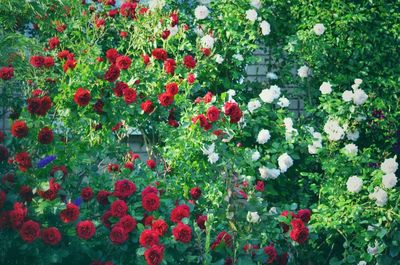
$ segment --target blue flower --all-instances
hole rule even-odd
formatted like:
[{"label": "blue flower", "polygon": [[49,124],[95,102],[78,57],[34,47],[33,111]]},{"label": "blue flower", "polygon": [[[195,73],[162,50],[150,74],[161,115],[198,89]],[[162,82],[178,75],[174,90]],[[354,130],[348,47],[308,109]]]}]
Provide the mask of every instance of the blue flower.
[{"label": "blue flower", "polygon": [[56,156],[52,155],[48,156],[47,156],[38,162],[37,166],[38,168],[42,168],[49,164],[56,159]]},{"label": "blue flower", "polygon": [[78,198],[73,201],[73,205],[74,204],[79,207],[80,207],[80,206],[82,202],[82,198],[79,196]]}]

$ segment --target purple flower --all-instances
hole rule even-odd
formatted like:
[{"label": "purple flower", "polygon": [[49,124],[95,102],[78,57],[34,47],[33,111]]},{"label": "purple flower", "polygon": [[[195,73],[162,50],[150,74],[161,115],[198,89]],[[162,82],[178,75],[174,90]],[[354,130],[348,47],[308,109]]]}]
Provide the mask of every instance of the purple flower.
[{"label": "purple flower", "polygon": [[49,164],[56,159],[56,156],[52,155],[48,156],[47,156],[43,158],[43,159],[38,162],[37,166],[38,168],[42,168]]}]

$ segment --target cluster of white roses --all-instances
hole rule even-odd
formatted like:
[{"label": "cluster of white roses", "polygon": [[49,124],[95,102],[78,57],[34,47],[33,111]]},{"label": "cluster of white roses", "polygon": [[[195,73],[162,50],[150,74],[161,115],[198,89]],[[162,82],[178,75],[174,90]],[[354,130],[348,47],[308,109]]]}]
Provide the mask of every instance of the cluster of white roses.
[{"label": "cluster of white roses", "polygon": [[321,133],[314,131],[316,130],[312,127],[307,128],[312,135],[313,139],[312,144],[309,144],[308,147],[308,152],[311,154],[316,154],[318,150],[318,149],[322,148],[322,137]]},{"label": "cluster of white roses", "polygon": [[[397,157],[392,158],[386,159],[381,165],[380,169],[384,174],[382,178],[382,183],[385,189],[389,189],[394,187],[397,183],[397,178],[395,174],[398,168],[398,164],[396,161]],[[376,205],[381,207],[385,205],[388,199],[388,195],[386,191],[380,187],[376,186],[373,193],[369,194],[369,198],[375,201]],[[361,191],[363,184],[363,180],[357,176],[353,176],[348,179],[347,184],[347,188],[349,192],[357,193]]]},{"label": "cluster of white roses", "polygon": [[208,160],[211,164],[215,164],[219,159],[219,157],[218,153],[215,152],[215,143],[212,144],[208,146],[205,146],[202,148],[203,154],[208,156]]},{"label": "cluster of white roses", "polygon": [[259,96],[264,103],[271,103],[275,100],[279,98],[281,93],[281,89],[277,85],[273,85],[268,89],[263,89],[259,95]]},{"label": "cluster of white roses", "polygon": [[356,105],[361,105],[366,102],[367,98],[368,100],[368,95],[366,94],[364,90],[360,89],[359,86],[361,85],[362,81],[361,79],[356,79],[355,78],[354,83],[352,86],[353,91],[349,90],[344,91],[342,95],[342,99],[346,102],[354,101],[352,102]]},{"label": "cluster of white roses", "polygon": [[269,35],[271,31],[271,29],[270,24],[266,21],[259,17],[256,9],[260,9],[262,5],[261,2],[261,0],[252,0],[250,4],[254,9],[250,9],[246,11],[246,19],[248,19],[251,23],[255,23],[256,20],[261,21],[259,24],[259,26],[261,30],[262,35]]},{"label": "cluster of white roses", "polygon": [[343,138],[345,134],[345,130],[341,127],[338,120],[331,118],[325,124],[323,129],[326,134],[328,135],[328,139],[331,141],[337,141]]},{"label": "cluster of white roses", "polygon": [[293,164],[293,159],[286,153],[283,154],[279,156],[277,161],[278,163],[279,169],[272,168],[268,168],[264,166],[263,166],[259,168],[259,172],[261,176],[261,178],[266,179],[276,179],[281,173],[285,173]]}]

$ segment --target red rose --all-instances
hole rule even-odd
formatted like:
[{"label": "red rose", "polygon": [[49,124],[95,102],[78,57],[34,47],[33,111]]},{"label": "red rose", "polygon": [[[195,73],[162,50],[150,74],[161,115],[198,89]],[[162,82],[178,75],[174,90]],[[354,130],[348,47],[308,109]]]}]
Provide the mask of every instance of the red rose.
[{"label": "red rose", "polygon": [[52,102],[49,96],[44,96],[40,98],[38,97],[29,98],[27,101],[27,109],[30,113],[31,115],[36,114],[40,116],[44,116],[51,107],[52,103]]},{"label": "red rose", "polygon": [[135,11],[137,7],[137,3],[127,2],[126,2],[122,4],[120,8],[120,12],[121,16],[131,18],[135,18]]},{"label": "red rose", "polygon": [[177,13],[172,13],[171,15],[170,13],[171,25],[173,27],[179,23],[179,18]]},{"label": "red rose", "polygon": [[0,143],[4,141],[5,136],[3,132],[0,130]]},{"label": "red rose", "polygon": [[178,86],[175,82],[171,82],[173,83],[170,83],[165,86],[166,90],[166,92],[174,96],[175,95],[177,94],[179,90]]},{"label": "red rose", "polygon": [[22,226],[19,232],[22,239],[27,242],[30,243],[40,236],[40,227],[39,223],[32,221],[26,221]]},{"label": "red rose", "polygon": [[195,187],[191,189],[190,192],[191,197],[195,200],[199,199],[202,193],[199,187]]},{"label": "red rose", "polygon": [[105,227],[109,229],[110,227],[111,229],[112,224],[110,220],[109,220],[112,216],[112,215],[111,211],[108,211],[104,213],[101,218],[101,221],[104,226]]},{"label": "red rose", "polygon": [[63,50],[59,52],[58,52],[57,56],[60,60],[63,59],[67,59],[68,57],[69,55],[70,57],[70,52],[67,50]]},{"label": "red rose", "polygon": [[310,221],[311,215],[311,211],[308,209],[300,209],[297,213],[297,217],[301,219],[304,223],[308,223]]},{"label": "red rose", "polygon": [[131,171],[135,170],[134,169],[134,164],[131,162],[126,162],[124,165],[124,167],[130,170]]},{"label": "red rose", "polygon": [[277,254],[276,250],[273,245],[269,245],[271,246],[268,246],[263,249],[265,254],[269,255],[268,256],[268,258],[267,263],[269,264],[273,263],[277,256]]},{"label": "red rose", "polygon": [[65,209],[60,212],[60,220],[61,218],[62,222],[67,223],[75,221],[79,216],[80,212],[78,207],[75,205],[71,203],[68,203]]},{"label": "red rose", "polygon": [[83,88],[78,88],[75,94],[74,95],[74,100],[77,105],[83,107],[88,105],[91,99],[91,96],[90,91]]},{"label": "red rose", "polygon": [[300,229],[304,227],[304,224],[302,220],[300,219],[294,219],[290,221],[292,222],[291,223],[292,229]]},{"label": "red rose", "polygon": [[148,159],[146,163],[147,165],[150,169],[154,169],[156,166],[156,162],[154,160],[150,159],[149,160]]},{"label": "red rose", "polygon": [[72,70],[76,67],[77,63],[77,61],[76,60],[72,58],[68,58],[66,62],[64,63],[63,67],[63,71],[66,72],[70,69]]},{"label": "red rose", "polygon": [[50,38],[48,41],[49,46],[50,50],[52,50],[59,46],[60,44],[60,42],[58,38],[56,37],[52,37],[54,38]]},{"label": "red rose", "polygon": [[147,65],[150,63],[150,59],[149,55],[145,54],[143,54],[142,57],[144,64]]},{"label": "red rose", "polygon": [[105,80],[107,80],[109,82],[114,82],[119,78],[120,74],[120,70],[116,65],[112,64],[107,71],[104,76]]},{"label": "red rose", "polygon": [[129,88],[128,88],[123,91],[124,99],[127,105],[131,104],[136,101],[137,94],[135,89]]},{"label": "red rose", "polygon": [[142,205],[145,210],[149,212],[151,212],[157,210],[160,206],[160,201],[159,197],[155,194],[154,193],[150,193],[148,194],[142,198]]},{"label": "red rose", "polygon": [[173,95],[166,92],[161,94],[158,97],[159,102],[162,106],[166,107],[172,104],[174,100],[174,96]]},{"label": "red rose", "polygon": [[113,9],[108,12],[109,17],[115,17],[117,14],[118,16],[119,10],[117,9]]},{"label": "red rose", "polygon": [[218,120],[219,118],[219,116],[220,112],[218,108],[214,106],[211,106],[207,111],[207,113],[206,114],[209,121],[214,122]]},{"label": "red rose", "polygon": [[44,64],[44,57],[42,56],[32,56],[30,59],[30,63],[33,67],[38,68],[43,66]]},{"label": "red rose", "polygon": [[143,198],[147,195],[151,193],[156,194],[154,195],[158,195],[158,190],[154,187],[150,186],[146,186],[148,187],[144,188],[141,194],[142,198]]},{"label": "red rose", "polygon": [[169,58],[164,61],[164,69],[167,74],[172,74],[173,76],[176,67],[176,63],[174,59]]},{"label": "red rose", "polygon": [[242,113],[237,104],[238,103],[232,102],[226,102],[224,106],[225,114],[226,115],[230,116],[230,123],[236,123],[241,119],[242,115]]},{"label": "red rose", "polygon": [[192,118],[192,123],[195,124],[196,124],[198,120],[200,122],[200,126],[205,130],[209,130],[210,129],[212,125],[208,123],[207,119],[206,118],[203,114],[199,114],[201,115],[198,115]]},{"label": "red rose", "polygon": [[152,230],[156,231],[159,236],[164,236],[168,229],[168,225],[164,220],[160,219],[155,221],[151,224]]},{"label": "red rose", "polygon": [[147,100],[141,104],[141,108],[144,112],[145,113],[149,114],[154,111],[154,107],[153,103],[149,100]]},{"label": "red rose", "polygon": [[127,234],[131,232],[136,228],[137,222],[133,217],[129,215],[126,215],[122,217],[116,225],[123,227],[123,228]]},{"label": "red rose", "polygon": [[283,253],[283,254],[277,256],[276,261],[277,264],[280,265],[287,265],[288,259],[288,255],[287,253]]},{"label": "red rose", "polygon": [[32,188],[28,186],[24,185],[20,187],[19,191],[19,195],[23,200],[27,202],[31,202],[33,197],[33,195]]},{"label": "red rose", "polygon": [[53,139],[54,139],[54,135],[52,130],[48,127],[43,127],[39,132],[38,137],[38,141],[42,144],[48,144],[52,143]]},{"label": "red rose", "polygon": [[145,213],[143,218],[142,220],[142,224],[143,222],[144,226],[151,226],[152,222],[153,222],[154,218],[153,216],[147,216],[147,214]]},{"label": "red rose", "polygon": [[54,66],[55,63],[53,58],[51,57],[44,57],[43,60],[43,64],[46,68],[50,68],[50,67]]},{"label": "red rose", "polygon": [[128,34],[126,31],[122,31],[121,30],[120,35],[122,38],[126,38]]},{"label": "red rose", "polygon": [[61,234],[58,229],[54,227],[50,227],[43,230],[41,234],[41,237],[44,243],[51,245],[57,245],[61,240]]},{"label": "red rose", "polygon": [[128,239],[128,235],[125,231],[123,227],[118,226],[114,226],[111,231],[110,234],[110,240],[115,244],[122,244]]},{"label": "red rose", "polygon": [[187,79],[186,79],[188,83],[189,84],[193,84],[196,80],[196,75],[191,73],[190,72],[187,76]]},{"label": "red rose", "polygon": [[108,172],[116,172],[120,171],[120,168],[118,164],[114,164],[110,163],[109,165],[108,163]]},{"label": "red rose", "polygon": [[9,218],[11,225],[14,229],[20,229],[23,224],[24,221],[26,216],[27,216],[27,210],[22,203],[14,203],[13,210],[12,209],[9,213]]},{"label": "red rose", "polygon": [[189,243],[191,241],[192,235],[192,229],[187,225],[182,223],[178,223],[178,225],[172,230],[172,234],[173,234],[175,240],[181,242],[185,243]]},{"label": "red rose", "polygon": [[84,220],[86,221],[82,221],[77,224],[76,229],[77,236],[83,239],[87,240],[93,237],[96,231],[96,229],[92,221],[88,220]]},{"label": "red rose", "polygon": [[115,87],[114,86],[113,91],[115,96],[119,97],[123,96],[123,93],[125,89],[128,89],[128,85],[126,83],[122,82],[116,82]]},{"label": "red rose", "polygon": [[14,75],[14,68],[10,66],[11,67],[2,67],[0,70],[0,78],[4,80],[10,80]]},{"label": "red rose", "polygon": [[102,114],[103,112],[104,102],[100,99],[98,99],[93,106],[94,111],[99,114]]},{"label": "red rose", "polygon": [[157,233],[155,231],[147,229],[142,232],[139,239],[139,242],[142,247],[150,247],[154,245],[158,245],[159,243],[159,237]]},{"label": "red rose", "polygon": [[87,202],[88,201],[89,201],[93,198],[94,194],[92,188],[90,187],[86,187],[81,190],[81,196],[83,200]]},{"label": "red rose", "polygon": [[136,185],[132,182],[129,180],[119,180],[115,182],[114,187],[114,196],[118,197],[120,199],[124,199],[130,196],[134,193],[136,192]]},{"label": "red rose", "polygon": [[22,138],[27,136],[29,130],[25,121],[21,120],[16,120],[12,125],[11,129],[11,133],[14,137],[18,138]]},{"label": "red rose", "polygon": [[102,191],[99,191],[96,197],[96,201],[97,200],[99,204],[103,205],[107,205],[109,203],[108,198],[112,193],[104,190],[100,190]]},{"label": "red rose", "polygon": [[206,57],[210,56],[211,54],[211,50],[208,48],[201,48],[201,50]]},{"label": "red rose", "polygon": [[67,176],[68,174],[67,168],[63,165],[61,166],[53,166],[50,173],[51,176],[55,176],[54,175],[57,171],[61,171],[63,173],[63,177]]},{"label": "red rose", "polygon": [[116,217],[120,218],[126,215],[128,210],[128,207],[125,201],[119,200],[115,200],[111,205],[111,212],[114,217]]},{"label": "red rose", "polygon": [[152,55],[155,59],[163,61],[167,60],[168,56],[167,52],[164,49],[160,48],[156,48],[152,51]]},{"label": "red rose", "polygon": [[0,162],[5,161],[7,161],[9,157],[9,152],[7,148],[5,146],[1,145],[0,146]]},{"label": "red rose", "polygon": [[259,180],[260,181],[257,181],[255,188],[257,191],[264,191],[265,187],[264,186],[264,182]]},{"label": "red rose", "polygon": [[98,19],[97,20],[96,18],[95,23],[96,28],[99,28],[105,25],[105,20],[102,18]]},{"label": "red rose", "polygon": [[28,169],[32,167],[32,165],[30,157],[28,153],[26,152],[22,152],[17,154],[16,153],[15,160],[17,164],[18,164],[19,168],[22,172],[24,172]]},{"label": "red rose", "polygon": [[0,191],[0,208],[4,208],[3,207],[6,200],[6,193],[4,191]]},{"label": "red rose", "polygon": [[190,209],[187,205],[183,204],[178,206],[177,206],[171,211],[170,218],[171,221],[176,223],[180,222],[183,218],[188,218],[190,215]]},{"label": "red rose", "polygon": [[163,34],[161,36],[163,40],[164,38],[164,40],[168,38],[170,35],[170,31],[169,30],[165,30],[161,33]]},{"label": "red rose", "polygon": [[212,101],[213,95],[211,92],[207,92],[205,96],[203,97],[204,103],[210,103]]},{"label": "red rose", "polygon": [[194,69],[196,66],[196,61],[192,56],[188,55],[186,55],[185,57],[184,55],[183,63],[187,69]]},{"label": "red rose", "polygon": [[127,56],[119,56],[118,58],[117,56],[116,62],[116,66],[120,69],[122,70],[123,69],[125,70],[129,68],[131,64],[131,59]]},{"label": "red rose", "polygon": [[56,25],[56,30],[61,33],[64,32],[67,27],[67,25],[58,23],[58,25]]},{"label": "red rose", "polygon": [[206,215],[201,215],[196,218],[196,222],[200,229],[204,230],[206,228],[205,225],[205,224],[207,220],[208,219]]},{"label": "red rose", "polygon": [[308,239],[309,233],[309,229],[306,227],[302,227],[304,228],[296,229],[292,229],[292,232],[291,230],[290,235],[291,239],[301,244],[306,243],[304,242]]},{"label": "red rose", "polygon": [[148,265],[160,265],[162,262],[164,254],[164,248],[163,246],[153,245],[153,246],[149,248],[144,252],[144,256],[146,261]]},{"label": "red rose", "polygon": [[111,64],[113,64],[117,61],[116,60],[120,55],[116,49],[110,48],[112,49],[107,50],[106,53],[106,57]]},{"label": "red rose", "polygon": [[215,249],[223,240],[225,245],[225,246],[230,247],[228,248],[232,247],[233,242],[232,237],[230,234],[224,231],[221,231],[217,236],[215,240],[211,246],[211,249]]}]

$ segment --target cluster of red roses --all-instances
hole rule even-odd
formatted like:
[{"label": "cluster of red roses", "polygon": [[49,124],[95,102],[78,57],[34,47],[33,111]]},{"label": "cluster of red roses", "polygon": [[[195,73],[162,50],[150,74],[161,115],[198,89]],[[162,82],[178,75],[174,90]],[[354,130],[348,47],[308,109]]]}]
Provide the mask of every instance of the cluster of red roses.
[{"label": "cluster of red roses", "polygon": [[[192,123],[195,124],[199,121],[200,126],[206,131],[212,128],[212,123],[218,121],[220,116],[220,109],[214,106],[212,106],[207,109],[206,115],[202,114],[197,115],[192,118]],[[239,122],[242,116],[242,113],[237,103],[235,102],[226,102],[223,108],[223,110],[226,116],[230,117],[230,123],[235,123]],[[203,99],[204,102],[210,102],[210,101]],[[195,101],[200,102],[199,98]]]},{"label": "cluster of red roses", "polygon": [[281,213],[281,217],[282,216],[289,218],[290,223],[291,227],[285,223],[281,223],[282,228],[285,233],[289,231],[290,229],[290,238],[294,241],[300,244],[303,244],[308,239],[309,233],[309,229],[304,225],[306,224],[310,221],[311,215],[311,211],[308,209],[300,209],[296,214],[292,212],[286,210]]}]

